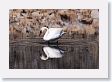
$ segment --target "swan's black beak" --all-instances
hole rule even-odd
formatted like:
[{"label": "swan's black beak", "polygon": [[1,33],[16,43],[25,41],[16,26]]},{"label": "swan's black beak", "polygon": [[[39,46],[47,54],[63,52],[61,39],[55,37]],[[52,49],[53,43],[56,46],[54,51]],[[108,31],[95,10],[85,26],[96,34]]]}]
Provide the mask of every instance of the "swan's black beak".
[{"label": "swan's black beak", "polygon": [[42,33],[42,32],[41,30],[39,33],[39,37]]}]

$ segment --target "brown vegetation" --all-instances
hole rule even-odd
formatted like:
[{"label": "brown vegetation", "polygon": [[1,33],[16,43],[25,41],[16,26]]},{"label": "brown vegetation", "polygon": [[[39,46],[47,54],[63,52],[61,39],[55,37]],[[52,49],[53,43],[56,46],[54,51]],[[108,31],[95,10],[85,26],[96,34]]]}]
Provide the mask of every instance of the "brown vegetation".
[{"label": "brown vegetation", "polygon": [[[63,28],[67,28],[66,30],[70,38],[73,34],[75,34],[90,35],[98,33],[99,29],[99,10],[95,9],[64,9],[13,9],[9,11],[9,22],[10,40],[18,38],[24,38],[28,37],[32,38],[35,37],[39,37],[39,32],[40,28],[44,26],[48,26],[50,28],[55,28],[53,27],[59,28],[59,27]],[[66,35],[63,37],[67,37]]]}]

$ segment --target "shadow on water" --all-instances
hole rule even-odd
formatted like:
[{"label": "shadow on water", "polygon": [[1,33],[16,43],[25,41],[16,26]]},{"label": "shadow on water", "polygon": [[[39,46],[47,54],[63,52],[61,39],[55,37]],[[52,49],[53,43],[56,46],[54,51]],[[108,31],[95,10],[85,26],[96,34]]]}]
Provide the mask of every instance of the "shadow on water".
[{"label": "shadow on water", "polygon": [[67,44],[56,43],[52,43],[48,45],[45,44],[47,43],[38,43],[34,45],[29,45],[29,43],[25,44],[27,45],[21,45],[15,44],[8,46],[10,47],[9,58],[9,68],[12,69],[98,69],[99,67],[99,49],[98,42],[86,42],[88,43],[80,44],[73,44],[65,43]]}]

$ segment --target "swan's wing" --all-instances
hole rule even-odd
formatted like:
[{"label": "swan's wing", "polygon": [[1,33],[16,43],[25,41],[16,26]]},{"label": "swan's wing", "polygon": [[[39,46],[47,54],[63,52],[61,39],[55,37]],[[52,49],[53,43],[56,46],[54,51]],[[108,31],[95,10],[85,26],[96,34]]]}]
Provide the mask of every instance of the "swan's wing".
[{"label": "swan's wing", "polygon": [[[49,56],[49,58],[58,58],[62,57],[62,55],[59,50],[54,48],[48,47],[44,47],[44,52],[45,52],[47,56]],[[48,53],[46,53],[46,52],[47,52]]]},{"label": "swan's wing", "polygon": [[60,37],[61,35],[62,37],[62,28],[50,28],[46,33],[44,39],[49,40],[55,39]]},{"label": "swan's wing", "polygon": [[52,36],[47,37],[50,39],[48,40],[51,40],[58,39],[60,36],[60,34],[55,34]]}]

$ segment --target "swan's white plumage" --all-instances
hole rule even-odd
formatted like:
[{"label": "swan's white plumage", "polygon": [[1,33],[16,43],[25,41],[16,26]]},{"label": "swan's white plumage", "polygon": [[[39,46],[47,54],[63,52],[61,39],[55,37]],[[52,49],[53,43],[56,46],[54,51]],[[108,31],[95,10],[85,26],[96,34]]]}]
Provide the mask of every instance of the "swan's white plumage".
[{"label": "swan's white plumage", "polygon": [[60,58],[64,55],[61,53],[64,53],[64,51],[57,49],[49,47],[44,47],[43,50],[45,52],[46,56],[45,58],[42,54],[41,59],[43,60],[47,60],[49,58]]},{"label": "swan's white plumage", "polygon": [[57,49],[49,47],[44,47],[43,49],[46,55],[51,58],[58,58],[62,57],[62,56],[61,52]]},{"label": "swan's white plumage", "polygon": [[60,37],[64,34],[63,28],[48,28],[50,29],[43,27],[42,30],[46,29],[47,30],[43,38],[46,42],[47,41],[59,38]]}]

